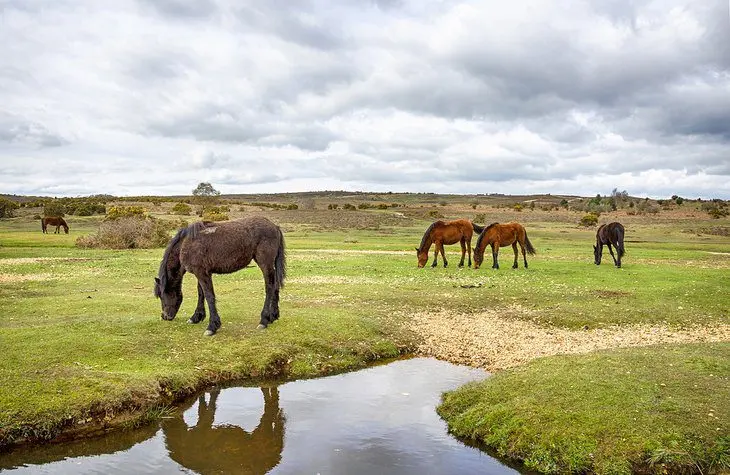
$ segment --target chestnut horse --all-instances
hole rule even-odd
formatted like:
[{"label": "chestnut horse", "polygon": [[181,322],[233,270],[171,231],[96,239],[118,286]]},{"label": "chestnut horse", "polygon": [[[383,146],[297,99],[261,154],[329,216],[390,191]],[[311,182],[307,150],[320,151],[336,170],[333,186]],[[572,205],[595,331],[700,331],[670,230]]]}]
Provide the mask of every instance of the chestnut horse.
[{"label": "chestnut horse", "polygon": [[54,233],[58,234],[60,231],[60,227],[63,227],[66,234],[70,233],[69,232],[69,228],[65,220],[61,217],[44,217],[41,219],[42,229],[42,233],[47,233],[47,225],[55,226],[56,228]]},{"label": "chestnut horse", "polygon": [[[613,222],[608,224],[604,224],[599,227],[596,234],[596,245],[594,245],[594,263],[600,266],[602,255],[603,244],[607,246],[617,268],[621,268],[621,259],[625,253],[624,248],[624,229],[623,225],[617,222]],[[613,254],[612,245],[617,249],[618,259]]]},{"label": "chestnut horse", "polygon": [[493,223],[486,227],[478,236],[474,250],[474,255],[475,269],[479,268],[483,261],[485,249],[488,243],[491,247],[492,251],[493,263],[492,268],[499,269],[498,260],[498,254],[500,246],[506,246],[511,245],[514,251],[514,262],[512,268],[514,269],[518,268],[518,257],[517,244],[519,243],[522,253],[524,261],[524,267],[527,268],[526,252],[533,256],[536,252],[528,238],[525,228],[520,224],[515,222],[505,223],[506,224]]},{"label": "chestnut horse", "polygon": [[417,253],[418,267],[420,268],[424,267],[428,260],[428,253],[432,244],[435,244],[435,250],[433,262],[431,267],[436,267],[439,252],[441,253],[444,263],[444,268],[448,265],[443,246],[457,243],[461,243],[461,259],[458,267],[463,267],[465,255],[468,250],[468,266],[472,266],[471,253],[471,240],[474,232],[481,232],[483,228],[466,219],[462,219],[445,222],[440,220],[433,223],[427,228],[423,236],[420,246],[416,248]]},{"label": "chestnut horse", "polygon": [[207,300],[210,318],[205,336],[214,335],[222,324],[217,309],[211,274],[227,274],[243,269],[253,260],[262,271],[265,285],[265,300],[261,315],[259,328],[265,328],[279,318],[279,292],[284,283],[286,267],[283,234],[278,226],[262,216],[252,216],[237,220],[222,222],[197,222],[179,230],[168,244],[161,262],[158,275],[155,279],[154,294],[161,300],[163,320],[171,320],[175,318],[183,299],[182,284],[184,274],[189,271],[197,277],[198,300],[196,310],[187,322],[200,323],[206,316],[204,304]]}]

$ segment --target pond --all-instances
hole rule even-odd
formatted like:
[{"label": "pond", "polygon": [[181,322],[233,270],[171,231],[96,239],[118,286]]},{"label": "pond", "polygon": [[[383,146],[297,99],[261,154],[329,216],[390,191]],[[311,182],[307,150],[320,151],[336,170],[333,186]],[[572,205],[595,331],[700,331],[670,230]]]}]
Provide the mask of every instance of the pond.
[{"label": "pond", "polygon": [[167,473],[176,472],[199,473],[346,474],[411,474],[520,473],[485,453],[462,443],[447,433],[446,425],[435,412],[442,392],[456,388],[467,382],[488,377],[484,371],[452,364],[429,358],[413,358],[336,376],[290,382],[276,386],[210,389],[183,404],[172,416],[155,425],[136,430],[111,434],[100,438],[17,450],[0,455],[0,470],[4,473]]}]

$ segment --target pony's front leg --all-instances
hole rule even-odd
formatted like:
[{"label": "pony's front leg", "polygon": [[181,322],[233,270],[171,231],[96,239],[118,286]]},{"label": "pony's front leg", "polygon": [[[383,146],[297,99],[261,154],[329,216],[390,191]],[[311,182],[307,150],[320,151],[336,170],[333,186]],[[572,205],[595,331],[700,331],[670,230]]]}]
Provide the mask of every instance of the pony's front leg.
[{"label": "pony's front leg", "polygon": [[205,298],[203,290],[199,281],[197,286],[198,294],[198,299],[196,309],[193,315],[189,318],[188,323],[195,324],[199,323],[206,318],[205,305]]},{"label": "pony's front leg", "polygon": [[612,246],[610,242],[607,245],[609,251],[613,259],[614,263],[614,264],[616,267],[620,267],[620,265],[617,260],[613,252]]},{"label": "pony's front leg", "polygon": [[515,241],[512,245],[513,250],[514,254],[514,260],[512,268],[515,269],[519,268],[518,267],[518,255],[517,242]]},{"label": "pony's front leg", "polygon": [[439,244],[437,241],[434,245],[434,258],[431,267],[433,268],[437,266],[437,262],[439,250]]},{"label": "pony's front leg", "polygon": [[462,238],[460,242],[461,248],[461,259],[458,265],[458,267],[463,267],[466,253],[466,243],[465,239]]},{"label": "pony's front leg", "polygon": [[498,260],[499,244],[495,243],[491,244],[493,260],[493,264],[492,268],[495,269],[499,269]]},{"label": "pony's front leg", "polygon": [[211,274],[196,275],[199,285],[202,289],[205,299],[207,302],[210,315],[208,327],[204,334],[206,336],[213,336],[221,326],[221,321],[216,306],[215,297]]}]

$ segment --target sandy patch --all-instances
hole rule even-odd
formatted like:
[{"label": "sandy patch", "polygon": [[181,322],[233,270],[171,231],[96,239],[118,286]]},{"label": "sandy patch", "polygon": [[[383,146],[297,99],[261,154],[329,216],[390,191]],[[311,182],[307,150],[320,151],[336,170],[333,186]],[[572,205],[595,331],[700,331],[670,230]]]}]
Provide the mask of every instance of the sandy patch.
[{"label": "sandy patch", "polygon": [[413,254],[415,257],[415,251],[412,252],[408,251],[400,251],[378,250],[350,250],[328,249],[303,249],[295,251],[298,253],[310,253],[333,254],[372,254],[395,255],[408,255]]},{"label": "sandy patch", "polygon": [[588,330],[569,330],[542,327],[531,322],[501,318],[495,313],[488,312],[469,315],[440,312],[411,314],[403,318],[412,330],[423,339],[418,348],[419,353],[456,363],[479,367],[492,371],[518,366],[539,357],[563,354],[580,354],[602,349],[645,346],[652,344],[730,341],[730,324],[715,324],[711,327],[697,326],[678,329],[663,325],[643,325],[617,326]]},{"label": "sandy patch", "polygon": [[382,279],[371,278],[367,277],[328,276],[307,276],[303,277],[291,277],[286,280],[287,283],[307,284],[382,284]]},{"label": "sandy patch", "polygon": [[29,281],[41,281],[50,280],[55,277],[51,274],[46,273],[42,274],[8,274],[0,273],[0,283],[11,283]]}]

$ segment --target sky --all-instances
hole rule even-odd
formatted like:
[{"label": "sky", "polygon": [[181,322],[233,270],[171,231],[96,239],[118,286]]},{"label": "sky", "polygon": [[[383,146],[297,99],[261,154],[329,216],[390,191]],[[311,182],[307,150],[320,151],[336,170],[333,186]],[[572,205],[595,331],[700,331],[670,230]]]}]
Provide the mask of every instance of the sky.
[{"label": "sky", "polygon": [[199,182],[208,182],[223,194],[334,190],[398,192],[608,195],[614,188],[640,197],[730,198],[730,8],[728,0],[370,0],[311,1],[169,0],[0,0],[0,193],[49,196],[83,196],[102,193],[120,196],[190,194]]}]

